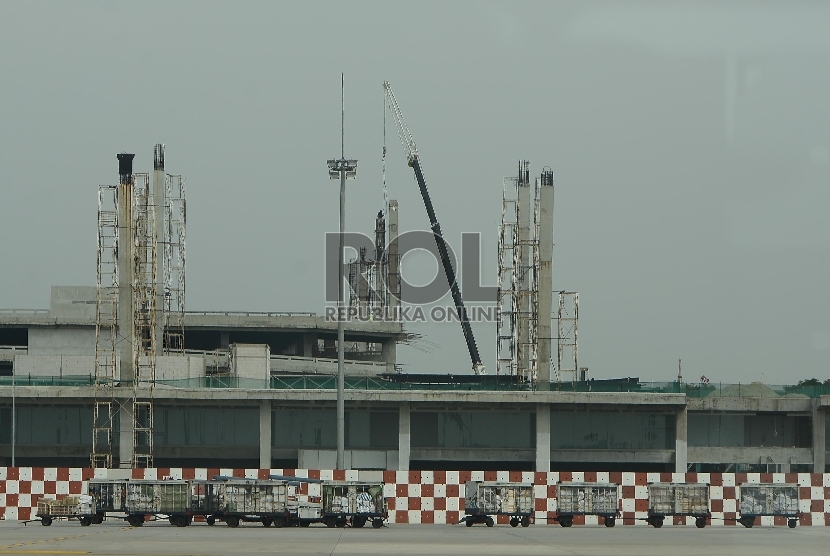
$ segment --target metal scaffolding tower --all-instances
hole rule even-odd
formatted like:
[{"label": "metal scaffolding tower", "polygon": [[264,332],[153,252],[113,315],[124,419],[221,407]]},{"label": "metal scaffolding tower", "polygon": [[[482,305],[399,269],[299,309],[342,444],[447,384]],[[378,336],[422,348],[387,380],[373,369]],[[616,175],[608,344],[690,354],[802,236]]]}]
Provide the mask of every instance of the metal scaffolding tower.
[{"label": "metal scaffolding tower", "polygon": [[94,374],[94,404],[91,467],[112,468],[114,422],[118,407],[115,392],[115,386],[118,375],[117,355],[118,337],[117,329],[119,285],[118,262],[118,186],[100,186],[98,190],[98,214],[96,292],[96,332]]},{"label": "metal scaffolding tower", "polygon": [[577,292],[560,291],[559,296],[559,302],[557,318],[558,326],[558,347],[556,373],[558,382],[576,382],[579,378],[577,339],[578,323],[578,309],[579,301]]},{"label": "metal scaffolding tower", "polygon": [[163,350],[165,354],[183,354],[184,345],[185,281],[186,241],[186,215],[185,178],[180,175],[166,175],[165,183],[166,187],[165,205],[164,237],[164,274],[163,278],[164,290],[163,316],[164,326],[164,341]]},{"label": "metal scaffolding tower", "polygon": [[516,313],[514,257],[518,223],[517,217],[518,213],[517,209],[518,203],[516,196],[516,178],[505,178],[503,184],[503,194],[502,221],[499,227],[498,252],[497,299],[496,309],[497,313],[497,375],[515,376],[517,370],[516,329]]},{"label": "metal scaffolding tower", "polygon": [[502,222],[499,229],[497,320],[497,374],[514,375],[519,382],[534,382],[537,377],[538,345],[539,227],[539,209],[538,188],[531,188],[528,161],[520,161],[518,177],[504,179]]}]

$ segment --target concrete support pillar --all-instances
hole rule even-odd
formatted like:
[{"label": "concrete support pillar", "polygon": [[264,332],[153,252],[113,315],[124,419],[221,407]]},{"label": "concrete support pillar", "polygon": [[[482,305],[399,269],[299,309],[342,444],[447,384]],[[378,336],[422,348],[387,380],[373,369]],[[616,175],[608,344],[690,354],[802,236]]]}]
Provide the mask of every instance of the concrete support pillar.
[{"label": "concrete support pillar", "polygon": [[381,355],[386,364],[386,373],[395,373],[396,353],[396,342],[393,338],[382,343],[382,351]]},{"label": "concrete support pillar", "polygon": [[676,429],[675,452],[675,472],[680,473],[686,473],[688,466],[688,448],[687,444],[688,436],[688,414],[686,406],[676,412]]},{"label": "concrete support pillar", "polygon": [[399,420],[399,459],[398,470],[409,471],[410,455],[410,438],[411,426],[410,407],[409,403],[405,402],[400,405]]},{"label": "concrete support pillar", "polygon": [[520,165],[520,173],[517,190],[518,222],[517,230],[519,266],[518,270],[516,299],[517,321],[516,353],[517,373],[520,378],[531,379],[531,363],[532,349],[530,343],[530,332],[532,315],[531,280],[533,274],[530,270],[533,263],[531,226],[535,202],[533,198],[526,166],[527,161],[523,161]]},{"label": "concrete support pillar", "polygon": [[812,437],[813,459],[813,473],[824,473],[826,463],[825,459],[826,455],[826,414],[822,409],[820,403],[820,399],[813,399],[812,416]]},{"label": "concrete support pillar", "polygon": [[134,448],[134,421],[132,400],[127,400],[120,406],[119,417],[119,428],[118,432],[119,436],[119,468],[131,468],[133,464]]},{"label": "concrete support pillar", "polygon": [[[133,290],[134,274],[134,233],[132,215],[134,180],[132,170],[133,154],[122,153],[117,155],[119,162],[118,213],[117,215],[118,237],[118,277],[119,281],[118,294],[117,327],[118,340],[119,378],[129,384],[135,379],[134,338],[134,294]],[[132,400],[124,400],[120,407],[119,414],[119,468],[132,468],[134,452],[134,421]]]},{"label": "concrete support pillar", "polygon": [[[134,301],[133,294],[134,266],[134,234],[132,216],[134,181],[132,170],[133,154],[122,153],[117,155],[119,161],[118,218],[118,272],[119,276],[117,326],[120,366],[120,379],[129,383],[134,379],[135,375],[133,347],[134,343]],[[132,438],[128,444],[132,445]]]},{"label": "concrete support pillar", "polygon": [[550,405],[546,404],[537,404],[536,409],[536,459],[535,470],[538,472],[550,472],[551,447]]},{"label": "concrete support pillar", "polygon": [[156,316],[155,341],[155,355],[161,355],[163,351],[165,321],[164,316],[164,269],[165,265],[164,246],[166,179],[164,167],[164,145],[156,144],[154,148],[153,201],[153,208],[156,237],[156,284],[155,307]]},{"label": "concrete support pillar", "polygon": [[387,215],[388,219],[388,223],[387,274],[387,285],[389,296],[388,307],[391,315],[395,314],[396,308],[400,306],[400,302],[398,297],[400,294],[400,260],[398,240],[398,200],[390,200],[389,202]]},{"label": "concrete support pillar", "polygon": [[259,469],[270,469],[271,465],[272,445],[271,441],[272,433],[272,405],[270,400],[266,400],[261,402],[259,410],[259,443],[260,447],[259,464]]},{"label": "concrete support pillar", "polygon": [[554,244],[553,214],[554,210],[554,189],[553,184],[554,176],[552,171],[545,170],[539,180],[539,247],[538,318],[538,346],[537,381],[543,385],[547,385],[551,379],[550,372],[553,334],[552,329],[552,304],[553,300],[552,285],[552,260]]}]

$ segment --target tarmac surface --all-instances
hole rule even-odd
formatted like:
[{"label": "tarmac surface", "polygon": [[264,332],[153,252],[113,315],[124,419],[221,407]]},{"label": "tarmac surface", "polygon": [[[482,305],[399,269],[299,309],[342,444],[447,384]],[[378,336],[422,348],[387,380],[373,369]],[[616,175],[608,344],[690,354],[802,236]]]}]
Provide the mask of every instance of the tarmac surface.
[{"label": "tarmac surface", "polygon": [[82,528],[77,522],[59,521],[46,528],[39,523],[0,522],[0,554],[43,555],[235,555],[258,554],[337,555],[427,555],[450,554],[454,556],[496,554],[500,555],[657,556],[713,555],[758,556],[790,554],[807,555],[824,555],[830,552],[830,527],[766,528],[723,527],[698,529],[692,526],[655,529],[648,527],[575,527],[567,530],[557,526],[533,525],[527,528],[429,525],[392,525],[379,529],[331,529],[321,526],[276,529],[250,523],[234,529],[219,523],[213,526],[197,523],[185,528],[174,527],[165,522],[150,522],[139,528],[126,527],[120,520]]}]

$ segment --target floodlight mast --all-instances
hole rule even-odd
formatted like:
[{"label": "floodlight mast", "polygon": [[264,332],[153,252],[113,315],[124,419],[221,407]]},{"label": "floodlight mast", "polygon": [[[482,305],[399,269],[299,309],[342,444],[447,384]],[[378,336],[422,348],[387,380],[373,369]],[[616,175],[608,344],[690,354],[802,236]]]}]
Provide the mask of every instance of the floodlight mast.
[{"label": "floodlight mast", "polygon": [[473,372],[477,375],[485,374],[485,368],[481,361],[480,356],[457,281],[455,272],[450,259],[446,243],[443,238],[442,233],[427,187],[423,173],[416,145],[405,121],[389,82],[384,82],[383,86],[388,107],[393,117],[409,166],[413,168],[428,215],[431,227],[448,282],[472,363]]}]

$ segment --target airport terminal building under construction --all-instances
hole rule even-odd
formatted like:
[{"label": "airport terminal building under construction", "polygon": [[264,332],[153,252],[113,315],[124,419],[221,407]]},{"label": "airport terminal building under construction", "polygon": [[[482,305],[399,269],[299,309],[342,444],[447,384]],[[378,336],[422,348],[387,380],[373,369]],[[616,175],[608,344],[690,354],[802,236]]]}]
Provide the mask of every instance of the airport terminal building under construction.
[{"label": "airport terminal building under construction", "polygon": [[[120,184],[99,189],[97,285],[80,287],[53,286],[49,310],[0,310],[0,465],[36,466],[85,467],[335,468],[337,324],[317,314],[204,312],[184,310],[184,179],[165,173],[163,148],[158,145],[153,175],[132,173],[132,155],[120,155]],[[523,164],[518,178],[508,182],[499,251],[499,358],[495,370],[483,376],[403,375],[396,366],[396,347],[408,337],[400,321],[346,322],[346,469],[715,472],[824,472],[830,441],[827,424],[830,397],[826,385],[771,386],[640,382],[636,380],[585,380],[575,363],[568,369],[550,329],[568,322],[571,299],[565,292],[556,311],[550,281],[552,242],[552,173],[532,182]],[[391,304],[373,297],[372,281],[383,275],[395,289],[400,257],[393,248],[397,230],[397,203],[389,202],[375,226],[390,248],[362,255],[350,266],[354,304]],[[503,274],[530,267],[533,277],[529,288]]]}]

